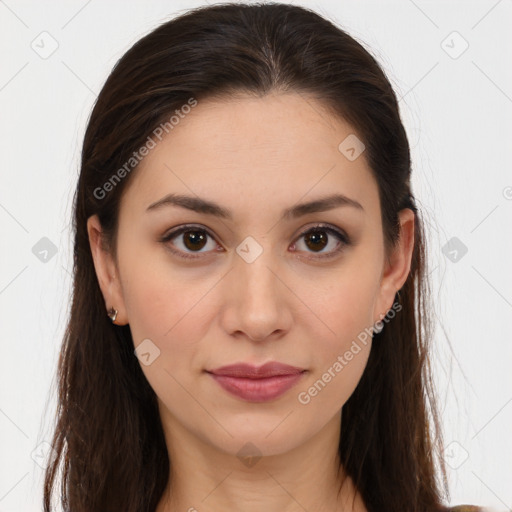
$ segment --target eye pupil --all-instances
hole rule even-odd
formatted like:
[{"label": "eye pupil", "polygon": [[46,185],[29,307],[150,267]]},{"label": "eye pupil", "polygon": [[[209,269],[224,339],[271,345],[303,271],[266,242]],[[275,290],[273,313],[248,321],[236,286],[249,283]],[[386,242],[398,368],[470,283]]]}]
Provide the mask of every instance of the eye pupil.
[{"label": "eye pupil", "polygon": [[[314,231],[309,234],[305,236],[306,242],[309,248],[322,250],[326,246],[327,242],[327,237],[324,232],[320,231]],[[309,242],[313,242],[313,247],[309,247]],[[322,245],[317,245],[320,243]]]},{"label": "eye pupil", "polygon": [[[203,232],[199,231],[188,231],[184,233],[184,241],[186,247],[191,250],[203,248],[207,238]],[[188,243],[191,241],[191,244]]]}]

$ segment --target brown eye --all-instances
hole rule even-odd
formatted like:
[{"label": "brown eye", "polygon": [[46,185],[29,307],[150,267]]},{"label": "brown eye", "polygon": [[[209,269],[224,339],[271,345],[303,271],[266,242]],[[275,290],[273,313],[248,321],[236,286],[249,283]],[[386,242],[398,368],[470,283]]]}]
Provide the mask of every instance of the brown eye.
[{"label": "brown eye", "polygon": [[328,236],[325,232],[319,231],[314,231],[305,235],[305,242],[307,247],[315,251],[320,251],[324,249],[328,242]]},{"label": "brown eye", "polygon": [[[200,258],[203,253],[211,252],[211,250],[215,250],[217,246],[213,237],[209,232],[204,229],[193,226],[183,226],[163,236],[160,241],[168,245],[170,250],[179,257],[186,258]],[[207,246],[210,242],[210,247]],[[206,248],[208,250],[202,250]]]},{"label": "brown eye", "polygon": [[[318,225],[304,232],[300,235],[298,240],[304,239],[305,252],[316,253],[318,254],[317,258],[334,257],[344,249],[344,247],[350,245],[350,240],[348,236],[334,228],[322,225]],[[298,241],[294,245],[294,249],[302,250]],[[330,249],[324,250],[330,247]]]},{"label": "brown eye", "polygon": [[197,230],[193,231],[186,231],[182,233],[183,237],[183,242],[185,246],[189,249],[193,251],[195,250],[199,250],[203,248],[207,239],[208,234],[206,236],[204,232]]}]

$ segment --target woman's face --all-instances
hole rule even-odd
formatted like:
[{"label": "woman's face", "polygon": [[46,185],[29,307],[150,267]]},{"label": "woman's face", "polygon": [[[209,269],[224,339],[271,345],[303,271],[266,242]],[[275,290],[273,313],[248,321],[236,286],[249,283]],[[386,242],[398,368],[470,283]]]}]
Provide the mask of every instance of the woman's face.
[{"label": "woman's face", "polygon": [[[142,161],[121,200],[116,261],[98,249],[96,241],[97,217],[90,218],[88,226],[97,273],[107,305],[119,310],[116,324],[129,324],[142,369],[159,400],[160,411],[165,428],[184,433],[226,453],[237,454],[243,446],[252,446],[259,454],[278,454],[304,443],[338,418],[340,409],[353,392],[365,368],[371,346],[371,326],[392,307],[394,296],[408,275],[412,248],[413,218],[411,210],[402,211],[404,237],[390,261],[385,258],[378,190],[352,127],[329,114],[313,99],[299,94],[269,95],[262,98],[244,96],[234,99],[199,102]],[[259,380],[236,377],[213,377],[212,370],[241,362],[258,367],[272,361],[299,368],[302,373]],[[322,203],[335,195],[348,198]],[[172,196],[180,199],[181,206],[168,199]]]}]

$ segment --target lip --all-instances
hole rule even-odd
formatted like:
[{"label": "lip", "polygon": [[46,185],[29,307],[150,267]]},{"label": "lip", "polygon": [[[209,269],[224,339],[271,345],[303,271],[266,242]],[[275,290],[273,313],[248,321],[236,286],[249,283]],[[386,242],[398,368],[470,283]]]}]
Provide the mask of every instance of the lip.
[{"label": "lip", "polygon": [[264,402],[276,399],[287,391],[297,383],[306,371],[305,369],[276,362],[270,362],[258,367],[244,363],[240,363],[221,367],[216,369],[207,371],[212,377],[223,389],[236,396],[244,400],[252,402]]}]

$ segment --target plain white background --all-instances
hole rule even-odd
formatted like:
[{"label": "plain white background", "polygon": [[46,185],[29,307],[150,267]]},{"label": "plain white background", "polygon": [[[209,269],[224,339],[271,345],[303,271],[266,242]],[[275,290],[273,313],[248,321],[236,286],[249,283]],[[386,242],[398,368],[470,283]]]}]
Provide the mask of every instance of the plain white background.
[{"label": "plain white background", "polygon": [[[430,262],[436,318],[435,369],[439,392],[453,505],[462,503],[485,504],[504,511],[512,508],[512,341],[509,328],[512,320],[512,183],[510,143],[512,139],[512,0],[450,2],[413,0],[382,2],[291,1],[312,8],[338,24],[356,38],[381,62],[399,97],[402,115],[409,136],[414,164],[413,188],[429,228]],[[0,34],[2,63],[0,67],[1,148],[0,224],[1,228],[0,277],[1,348],[0,365],[0,512],[40,511],[45,444],[49,440],[55,407],[53,378],[67,315],[71,280],[71,202],[77,178],[81,142],[91,107],[113,65],[136,40],[179,12],[206,3],[199,1],[86,1],[48,2],[0,0]],[[42,254],[40,244],[49,244],[45,237],[55,246],[54,253]]]}]

